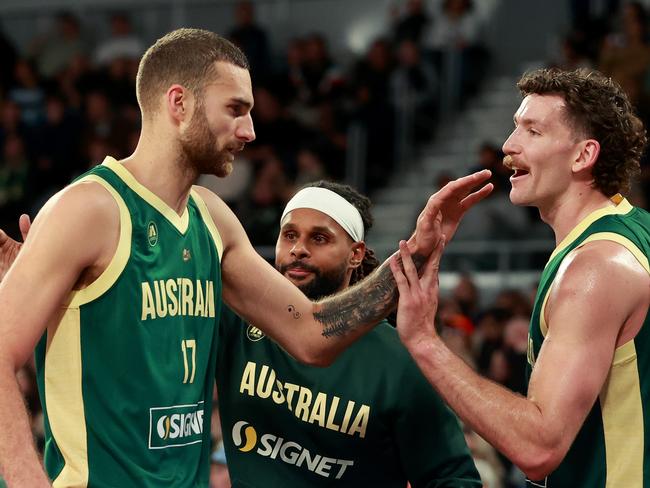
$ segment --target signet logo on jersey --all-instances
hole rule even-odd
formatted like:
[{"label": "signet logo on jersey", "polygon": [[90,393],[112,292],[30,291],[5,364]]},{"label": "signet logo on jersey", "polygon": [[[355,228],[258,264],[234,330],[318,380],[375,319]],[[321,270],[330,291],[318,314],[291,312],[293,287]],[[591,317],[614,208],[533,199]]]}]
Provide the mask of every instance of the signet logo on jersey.
[{"label": "signet logo on jersey", "polygon": [[202,442],[203,432],[203,420],[204,414],[203,405],[203,401],[196,404],[181,405],[166,407],[154,407],[150,408],[149,442],[149,449],[162,449],[170,447],[179,447]]},{"label": "signet logo on jersey", "polygon": [[297,443],[276,435],[268,433],[259,436],[255,428],[248,421],[240,420],[233,425],[232,432],[232,440],[238,450],[244,453],[253,453],[274,460],[278,460],[290,465],[305,469],[322,477],[334,479],[341,479],[349,467],[354,466],[354,460],[337,459],[313,452]]}]

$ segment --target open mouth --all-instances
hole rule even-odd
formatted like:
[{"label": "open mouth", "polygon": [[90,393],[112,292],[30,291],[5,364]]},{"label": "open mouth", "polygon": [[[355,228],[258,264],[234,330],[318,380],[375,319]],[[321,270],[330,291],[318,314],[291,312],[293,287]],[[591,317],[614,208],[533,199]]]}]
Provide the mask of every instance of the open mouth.
[{"label": "open mouth", "polygon": [[529,174],[529,171],[523,169],[517,168],[512,168],[514,171],[510,179],[512,180],[515,179],[525,176]]}]

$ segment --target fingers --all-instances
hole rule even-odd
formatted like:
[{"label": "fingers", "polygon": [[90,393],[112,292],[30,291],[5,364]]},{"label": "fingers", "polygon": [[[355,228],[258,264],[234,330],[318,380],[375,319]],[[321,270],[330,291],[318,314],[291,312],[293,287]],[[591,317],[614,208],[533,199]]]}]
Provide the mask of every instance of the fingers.
[{"label": "fingers", "polygon": [[412,259],[411,254],[408,248],[406,241],[400,241],[399,245],[400,255],[402,259],[402,264],[406,278],[411,289],[415,288],[419,288],[419,278],[418,271]]},{"label": "fingers", "polygon": [[26,214],[22,214],[19,219],[19,226],[23,241],[25,241],[31,225],[30,217]]},{"label": "fingers", "polygon": [[397,285],[400,296],[405,295],[408,291],[408,284],[407,280],[402,271],[402,267],[399,263],[399,256],[396,252],[389,260],[389,265]]},{"label": "fingers", "polygon": [[493,191],[494,187],[493,183],[489,183],[478,190],[470,194],[464,198],[461,202],[462,207],[466,210],[468,209],[488,196]]},{"label": "fingers", "polygon": [[437,245],[425,263],[424,272],[422,275],[421,280],[422,287],[427,290],[432,289],[433,286],[437,285],[438,281],[438,276],[442,254],[443,254],[446,240],[446,236],[442,235]]},{"label": "fingers", "polygon": [[[432,212],[436,212],[443,204],[451,199],[456,199],[459,201],[467,197],[471,190],[479,185],[484,183],[490,178],[492,174],[490,170],[483,170],[457,179],[450,182],[429,198],[423,213],[427,211]],[[485,185],[482,189],[477,192],[481,195],[483,190],[487,185]],[[487,194],[482,197],[487,196],[491,190],[491,186]]]}]

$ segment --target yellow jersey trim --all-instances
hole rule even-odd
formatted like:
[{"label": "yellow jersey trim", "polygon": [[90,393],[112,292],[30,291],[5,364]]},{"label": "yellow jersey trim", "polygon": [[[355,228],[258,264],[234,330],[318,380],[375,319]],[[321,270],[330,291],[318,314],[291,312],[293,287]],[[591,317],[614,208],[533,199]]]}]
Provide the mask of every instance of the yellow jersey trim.
[{"label": "yellow jersey trim", "polygon": [[136,180],[136,179],[123,165],[108,155],[102,163],[116,173],[132,190],[167,219],[181,234],[185,234],[188,228],[189,222],[189,213],[186,205],[181,217],[159,197],[150,190]]},{"label": "yellow jersey trim", "polygon": [[604,240],[616,242],[626,248],[630,252],[646,271],[650,274],[650,265],[647,256],[631,241],[627,238],[619,234],[610,232],[600,232],[589,236],[581,245],[581,246],[589,242],[600,240]]},{"label": "yellow jersey trim", "polygon": [[571,230],[567,236],[563,239],[550,256],[548,262],[552,261],[555,256],[561,252],[567,247],[595,221],[607,215],[623,215],[629,213],[634,207],[624,198],[619,194],[612,196],[611,200],[615,205],[605,207],[597,210],[591,213],[587,216]]},{"label": "yellow jersey trim", "polygon": [[45,357],[44,381],[45,387],[45,397],[51,431],[64,460],[64,467],[53,482],[53,488],[73,487],[86,487],[89,479],[87,436],[82,387],[82,371],[80,329],[80,308],[68,308],[59,324],[53,333],[48,329],[48,344]]},{"label": "yellow jersey trim", "polygon": [[196,204],[203,220],[214,242],[218,253],[219,259],[221,262],[223,251],[223,243],[220,234],[204,201],[200,195],[193,188],[190,193]]},{"label": "yellow jersey trim", "polygon": [[95,175],[89,175],[79,180],[76,184],[88,181],[93,181],[103,186],[114,198],[119,208],[120,218],[120,235],[118,245],[115,253],[108,266],[97,279],[84,289],[73,291],[70,302],[69,307],[77,307],[90,302],[96,299],[105,293],[117,280],[124,269],[130,257],[131,247],[132,224],[129,210],[121,196],[110,184],[100,177]]},{"label": "yellow jersey trim", "polygon": [[616,349],[614,360],[607,379],[599,396],[604,431],[607,477],[606,488],[643,488],[644,430],[644,423],[637,358],[634,339]]},{"label": "yellow jersey trim", "polygon": [[[577,249],[590,242],[606,240],[618,243],[627,249],[635,258],[646,271],[650,275],[650,264],[647,256],[631,241],[627,238],[619,234],[611,232],[599,232],[589,236],[575,249]],[[544,298],[540,313],[540,330],[543,336],[546,337],[548,327],[545,318],[545,310],[553,285],[553,283],[549,288]]]}]

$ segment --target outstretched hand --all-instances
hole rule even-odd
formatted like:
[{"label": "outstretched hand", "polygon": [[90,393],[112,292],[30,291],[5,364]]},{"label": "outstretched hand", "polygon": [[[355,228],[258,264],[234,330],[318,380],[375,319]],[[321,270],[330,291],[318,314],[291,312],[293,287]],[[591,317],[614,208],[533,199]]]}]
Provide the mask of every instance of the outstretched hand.
[{"label": "outstretched hand", "polygon": [[[439,298],[439,283],[438,278],[440,261],[444,247],[446,237],[443,233],[425,264],[420,270],[421,278],[419,275],[406,242],[401,240],[398,254],[393,255],[390,259],[390,267],[397,285],[399,293],[399,300],[397,310],[397,328],[401,341],[408,348],[436,335],[435,319]],[[439,213],[432,225],[439,228],[441,224],[441,218]]]},{"label": "outstretched hand", "polygon": [[[439,239],[439,235],[435,231],[433,222],[439,212],[442,212],[441,232],[445,235],[447,243],[452,238],[463,216],[470,208],[490,194],[493,189],[493,183],[485,183],[491,176],[491,171],[483,170],[450,182],[429,198],[428,202],[418,218],[415,231],[407,243],[411,254],[427,257],[434,249]],[[477,191],[472,190],[482,184]]]},{"label": "outstretched hand", "polygon": [[[16,241],[8,236],[4,231],[0,229],[0,281],[2,280],[15,260],[22,246],[22,243]],[[19,217],[19,226],[23,241],[25,240],[29,231],[31,224],[29,216],[24,214]]]}]

